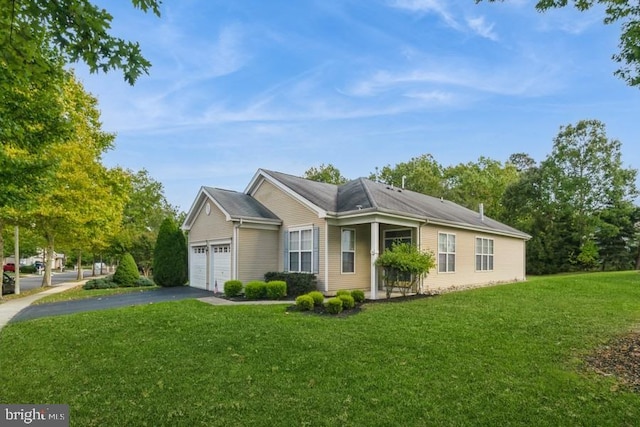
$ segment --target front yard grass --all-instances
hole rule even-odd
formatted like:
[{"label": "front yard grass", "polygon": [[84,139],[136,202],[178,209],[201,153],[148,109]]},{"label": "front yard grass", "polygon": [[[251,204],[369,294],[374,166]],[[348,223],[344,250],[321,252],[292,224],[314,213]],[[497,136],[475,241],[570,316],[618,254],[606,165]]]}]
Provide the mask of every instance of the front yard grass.
[{"label": "front yard grass", "polygon": [[537,278],[529,282],[467,291],[400,303],[368,303],[359,315],[340,318],[287,313],[280,305],[214,306],[195,300],[163,303],[40,319],[8,325],[0,332],[0,403],[65,403],[71,406],[71,425],[228,426],[350,425],[354,426],[427,425],[615,426],[636,425],[640,415],[640,395],[619,384],[614,377],[603,377],[589,370],[584,361],[600,346],[640,325],[640,274],[634,272]]}]

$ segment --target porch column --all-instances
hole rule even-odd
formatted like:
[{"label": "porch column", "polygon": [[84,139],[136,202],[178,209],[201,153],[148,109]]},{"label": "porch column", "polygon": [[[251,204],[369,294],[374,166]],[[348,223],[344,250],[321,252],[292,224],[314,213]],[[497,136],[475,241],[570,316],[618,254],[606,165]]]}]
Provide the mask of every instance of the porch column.
[{"label": "porch column", "polygon": [[371,249],[371,280],[370,299],[377,299],[377,291],[378,283],[377,272],[378,270],[375,263],[379,255],[379,223],[374,221],[371,225],[371,241],[370,245]]}]

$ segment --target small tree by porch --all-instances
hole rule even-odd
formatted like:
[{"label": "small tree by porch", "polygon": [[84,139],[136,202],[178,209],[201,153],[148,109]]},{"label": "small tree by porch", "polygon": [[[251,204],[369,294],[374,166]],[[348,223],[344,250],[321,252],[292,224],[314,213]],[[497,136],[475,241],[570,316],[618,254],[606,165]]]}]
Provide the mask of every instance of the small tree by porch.
[{"label": "small tree by porch", "polygon": [[383,268],[383,285],[386,291],[387,298],[390,298],[393,289],[398,289],[404,297],[409,290],[413,290],[417,293],[417,284],[420,279],[428,274],[429,270],[435,267],[435,257],[433,253],[420,251],[416,246],[406,243],[394,243],[391,247],[386,249],[376,260],[375,265]]}]

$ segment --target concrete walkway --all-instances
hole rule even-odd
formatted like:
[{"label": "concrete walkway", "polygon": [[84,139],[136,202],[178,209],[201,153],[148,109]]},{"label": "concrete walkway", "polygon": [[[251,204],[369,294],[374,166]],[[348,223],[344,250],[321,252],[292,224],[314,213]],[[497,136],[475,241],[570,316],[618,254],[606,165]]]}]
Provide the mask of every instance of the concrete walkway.
[{"label": "concrete walkway", "polygon": [[137,292],[97,297],[70,301],[63,301],[37,305],[30,305],[35,301],[49,295],[67,290],[84,284],[86,281],[73,282],[56,285],[45,291],[22,298],[17,298],[0,304],[0,329],[10,322],[20,321],[44,317],[121,307],[193,298],[214,305],[274,304],[293,304],[293,301],[272,301],[268,300],[235,302],[213,296],[212,292],[186,286],[148,290]]}]

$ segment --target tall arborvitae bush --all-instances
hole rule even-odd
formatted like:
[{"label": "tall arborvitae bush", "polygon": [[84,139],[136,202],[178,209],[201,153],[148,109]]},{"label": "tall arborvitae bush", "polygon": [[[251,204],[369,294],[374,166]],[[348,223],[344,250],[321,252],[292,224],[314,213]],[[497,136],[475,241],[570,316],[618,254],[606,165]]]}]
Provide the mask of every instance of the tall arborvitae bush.
[{"label": "tall arborvitae bush", "polygon": [[139,278],[139,272],[137,266],[133,257],[130,253],[125,253],[122,257],[115,272],[113,276],[113,282],[121,286],[133,286]]},{"label": "tall arborvitae bush", "polygon": [[184,285],[187,281],[188,276],[187,257],[188,256],[186,240],[184,234],[172,218],[167,218],[162,223],[160,227],[154,251],[153,266],[153,279],[156,284],[163,287],[178,286]]}]

